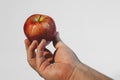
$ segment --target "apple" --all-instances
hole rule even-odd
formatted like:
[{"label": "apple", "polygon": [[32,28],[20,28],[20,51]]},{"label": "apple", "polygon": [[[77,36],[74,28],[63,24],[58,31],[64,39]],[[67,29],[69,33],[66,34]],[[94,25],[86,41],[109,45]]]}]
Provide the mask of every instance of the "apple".
[{"label": "apple", "polygon": [[27,18],[26,22],[25,20],[24,28],[24,32],[27,38],[32,42],[33,40],[37,40],[39,43],[42,39],[46,39],[47,43],[48,42],[52,41],[54,37],[56,34],[56,26],[54,20],[50,17],[46,15],[40,14],[34,14]]}]

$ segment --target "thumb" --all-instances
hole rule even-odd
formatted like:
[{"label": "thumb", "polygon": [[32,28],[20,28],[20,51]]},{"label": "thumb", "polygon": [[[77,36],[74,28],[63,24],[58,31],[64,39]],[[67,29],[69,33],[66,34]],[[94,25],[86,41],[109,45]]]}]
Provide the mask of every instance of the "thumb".
[{"label": "thumb", "polygon": [[53,44],[56,49],[64,45],[62,41],[59,36],[59,32],[57,32],[53,40]]}]

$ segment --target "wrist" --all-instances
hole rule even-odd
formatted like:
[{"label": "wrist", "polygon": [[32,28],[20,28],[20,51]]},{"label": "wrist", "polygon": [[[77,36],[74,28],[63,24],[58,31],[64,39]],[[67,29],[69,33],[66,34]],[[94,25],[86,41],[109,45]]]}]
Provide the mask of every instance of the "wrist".
[{"label": "wrist", "polygon": [[114,80],[101,73],[95,70],[84,64],[80,62],[81,63],[78,63],[74,69],[72,74],[70,78],[68,79],[71,80]]},{"label": "wrist", "polygon": [[68,79],[71,80],[81,80],[82,75],[79,69],[81,65],[82,67],[82,64],[80,63],[78,63],[74,69],[72,73],[70,78]]}]

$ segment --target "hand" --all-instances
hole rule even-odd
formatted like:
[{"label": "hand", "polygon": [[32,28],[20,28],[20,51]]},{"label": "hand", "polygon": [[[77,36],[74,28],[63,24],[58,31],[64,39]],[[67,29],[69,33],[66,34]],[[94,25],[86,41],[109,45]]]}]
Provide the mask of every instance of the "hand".
[{"label": "hand", "polygon": [[25,43],[27,54],[27,58],[28,62],[33,69],[37,71],[39,75],[43,77],[44,79],[49,80],[69,80],[69,79],[71,76],[74,70],[78,63],[80,63],[80,62],[72,50],[67,46],[63,43],[59,37],[59,35],[57,34],[53,42],[53,44],[55,48],[56,49],[54,53],[52,53],[46,48],[46,44],[47,44],[46,40],[44,38],[40,43],[39,45],[35,39],[31,44],[30,41],[27,39],[25,39]]}]

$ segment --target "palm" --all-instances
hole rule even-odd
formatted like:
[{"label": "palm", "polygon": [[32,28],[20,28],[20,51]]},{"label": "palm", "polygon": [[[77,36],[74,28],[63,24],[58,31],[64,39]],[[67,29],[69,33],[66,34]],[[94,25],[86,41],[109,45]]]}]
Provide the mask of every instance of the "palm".
[{"label": "palm", "polygon": [[[60,79],[64,80],[68,80],[68,79],[72,73],[74,69],[75,65],[75,62],[77,62],[76,56],[72,54],[74,53],[72,52],[71,54],[71,50],[66,46],[62,46],[64,47],[59,48],[55,51],[54,55],[51,54],[51,52],[47,50],[47,51],[48,52],[44,51],[44,54],[47,54],[43,56],[48,56],[50,57],[46,57],[47,60],[48,58],[49,62],[48,63],[47,62],[48,66],[43,65],[45,64],[41,65],[41,67],[40,66],[39,71],[42,76],[47,80],[60,80],[58,79],[62,80]],[[40,68],[42,67],[42,69],[40,69]],[[51,55],[53,56],[51,56],[49,55]]]},{"label": "palm", "polygon": [[[43,72],[43,77],[47,80],[68,80],[69,77],[73,70],[73,66],[72,68],[69,64],[63,63],[54,63],[45,68],[45,70]],[[68,75],[68,73],[69,73],[69,74]]]}]

